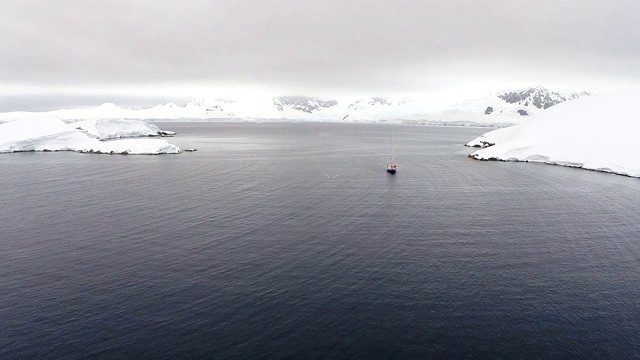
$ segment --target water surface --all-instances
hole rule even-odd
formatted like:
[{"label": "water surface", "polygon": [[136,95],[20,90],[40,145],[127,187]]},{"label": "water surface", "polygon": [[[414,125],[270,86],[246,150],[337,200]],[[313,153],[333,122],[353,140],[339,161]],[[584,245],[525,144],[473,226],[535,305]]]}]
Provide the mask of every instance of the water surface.
[{"label": "water surface", "polygon": [[[174,358],[178,357],[229,358],[533,358],[594,357],[631,358],[640,356],[640,182],[636,179],[550,165],[475,161],[466,156],[473,150],[461,146],[487,129],[407,126],[393,126],[399,171],[395,177],[384,172],[391,153],[390,125],[206,123],[161,123],[161,128],[179,132],[171,141],[183,148],[198,148],[198,152],[159,156],[116,156],[67,153],[21,153],[0,155],[2,185],[0,200],[0,358]],[[323,173],[338,176],[329,180]]]}]

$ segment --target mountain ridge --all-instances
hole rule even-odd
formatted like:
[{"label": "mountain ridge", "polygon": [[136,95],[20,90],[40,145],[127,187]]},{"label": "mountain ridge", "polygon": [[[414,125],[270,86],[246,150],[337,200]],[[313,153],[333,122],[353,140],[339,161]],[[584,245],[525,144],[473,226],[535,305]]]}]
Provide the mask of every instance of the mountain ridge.
[{"label": "mountain ridge", "polygon": [[[426,98],[384,97],[339,98],[304,96],[284,96],[241,99],[209,98],[205,97],[195,98],[181,106],[167,102],[145,109],[129,109],[120,107],[112,103],[107,103],[91,109],[64,109],[48,112],[68,122],[94,118],[114,118],[156,120],[224,120],[248,121],[273,120],[359,122],[395,122],[444,124],[451,123],[507,124],[520,122],[523,115],[533,115],[562,102],[589,95],[585,92],[550,90],[544,87],[536,86],[523,89],[496,92],[479,99],[472,99],[455,105],[445,111],[433,111],[433,102]],[[0,120],[11,113],[0,114]]]}]

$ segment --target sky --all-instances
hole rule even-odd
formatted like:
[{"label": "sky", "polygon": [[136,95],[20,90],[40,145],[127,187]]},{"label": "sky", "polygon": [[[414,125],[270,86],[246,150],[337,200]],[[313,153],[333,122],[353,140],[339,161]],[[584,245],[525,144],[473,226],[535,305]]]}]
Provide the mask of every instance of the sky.
[{"label": "sky", "polygon": [[332,98],[344,96],[419,96],[431,99],[437,108],[497,91],[540,85],[560,89],[600,92],[640,89],[640,0],[313,0],[190,0],[186,1],[162,0],[10,0],[3,2],[0,21],[0,111],[27,110],[35,111],[98,105],[107,101],[130,107],[145,107],[172,100],[180,106],[193,97],[231,97],[303,95]]}]

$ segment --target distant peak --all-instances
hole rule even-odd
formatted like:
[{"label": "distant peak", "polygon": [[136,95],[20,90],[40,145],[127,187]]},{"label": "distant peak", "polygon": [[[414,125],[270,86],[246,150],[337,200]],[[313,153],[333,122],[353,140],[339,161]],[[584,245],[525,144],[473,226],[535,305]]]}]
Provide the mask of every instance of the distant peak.
[{"label": "distant peak", "polygon": [[204,98],[195,98],[191,100],[185,105],[200,106],[205,106],[207,102],[208,101]]},{"label": "distant peak", "polygon": [[525,89],[498,92],[495,95],[499,98],[510,104],[516,104],[524,106],[533,106],[539,109],[546,109],[552,106],[565,101],[579,98],[585,96],[592,95],[585,91],[580,92],[572,91],[551,90],[542,86],[533,86]]},{"label": "distant peak", "polygon": [[160,107],[173,108],[178,108],[178,105],[172,102],[164,102],[159,105]]},{"label": "distant peak", "polygon": [[337,105],[338,101],[333,99],[325,100],[316,97],[298,96],[279,96],[272,99],[274,104],[278,110],[282,112],[286,108],[290,108],[294,110],[310,113]]},{"label": "distant peak", "polygon": [[102,109],[111,109],[120,108],[114,103],[105,103],[103,104],[98,106],[97,108]]}]

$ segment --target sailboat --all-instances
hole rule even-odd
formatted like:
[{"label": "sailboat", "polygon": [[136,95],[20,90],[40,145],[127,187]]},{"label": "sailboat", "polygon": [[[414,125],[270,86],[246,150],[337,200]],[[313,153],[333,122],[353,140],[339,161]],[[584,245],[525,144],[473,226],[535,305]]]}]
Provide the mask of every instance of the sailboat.
[{"label": "sailboat", "polygon": [[393,130],[392,128],[391,143],[392,145],[391,160],[387,165],[386,171],[391,174],[395,174],[397,171],[397,166],[395,162],[395,150],[393,140]]}]

